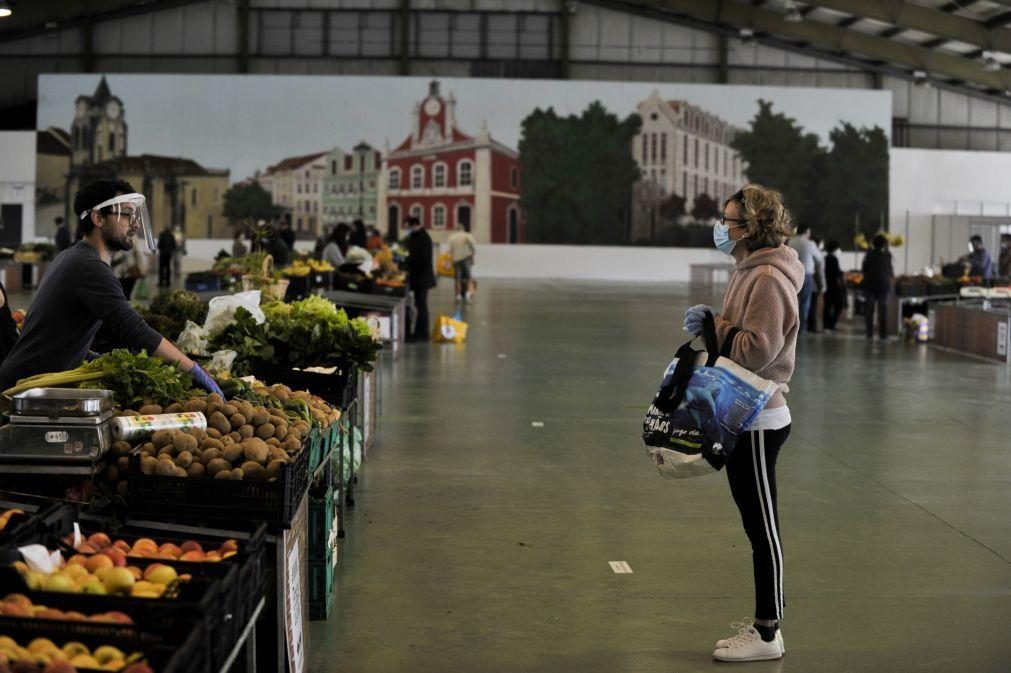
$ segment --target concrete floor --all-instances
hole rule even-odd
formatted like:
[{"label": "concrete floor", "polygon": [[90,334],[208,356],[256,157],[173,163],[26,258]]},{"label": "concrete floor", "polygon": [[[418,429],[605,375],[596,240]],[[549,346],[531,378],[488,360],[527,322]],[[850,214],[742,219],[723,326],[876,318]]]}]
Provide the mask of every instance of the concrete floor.
[{"label": "concrete floor", "polygon": [[[312,625],[309,670],[315,673],[468,672],[684,672],[733,667],[711,661],[712,643],[753,610],[750,552],[723,475],[678,482],[661,481],[645,456],[640,437],[642,412],[673,349],[684,339],[680,317],[689,304],[720,298],[690,295],[686,287],[487,282],[468,314],[471,330],[466,346],[413,345],[387,370],[382,436],[367,461],[337,576],[335,606],[329,621]],[[786,657],[781,661],[739,665],[755,671],[925,671],[1006,672],[1011,669],[1011,462],[1007,427],[1011,403],[1011,369],[908,344],[868,344],[858,335],[812,335],[801,342],[791,396],[794,430],[780,457],[779,488],[786,563]],[[446,281],[433,296],[433,313],[452,311]],[[627,561],[635,573],[613,574],[608,561]]]}]

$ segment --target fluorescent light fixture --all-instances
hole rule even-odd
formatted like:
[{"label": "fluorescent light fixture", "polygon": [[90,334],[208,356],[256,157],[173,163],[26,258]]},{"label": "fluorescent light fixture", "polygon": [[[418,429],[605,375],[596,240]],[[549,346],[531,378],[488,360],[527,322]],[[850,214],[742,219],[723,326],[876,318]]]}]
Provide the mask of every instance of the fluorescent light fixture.
[{"label": "fluorescent light fixture", "polygon": [[793,0],[784,0],[783,7],[787,12],[787,13],[783,20],[788,23],[799,23],[803,21],[803,17],[799,10],[798,3]]},{"label": "fluorescent light fixture", "polygon": [[922,70],[914,70],[912,74],[914,83],[915,85],[923,87],[929,87],[930,85],[927,72]]},{"label": "fluorescent light fixture", "polygon": [[982,56],[982,63],[983,61],[982,69],[986,72],[999,72],[1002,67],[1001,63],[997,60],[995,51],[983,51]]},{"label": "fluorescent light fixture", "polygon": [[4,18],[8,17],[12,15],[12,10],[8,2],[4,1],[0,1],[0,18]]},{"label": "fluorescent light fixture", "polygon": [[748,43],[752,41],[754,36],[754,31],[750,28],[739,28],[739,37],[744,43]]}]

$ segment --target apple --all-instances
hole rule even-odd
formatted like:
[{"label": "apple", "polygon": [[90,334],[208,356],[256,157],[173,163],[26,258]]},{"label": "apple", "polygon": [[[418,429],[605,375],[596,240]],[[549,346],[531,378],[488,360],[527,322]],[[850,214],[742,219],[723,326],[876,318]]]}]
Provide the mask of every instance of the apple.
[{"label": "apple", "polygon": [[103,549],[110,546],[112,543],[108,535],[101,532],[97,532],[88,537],[88,543],[97,549]]},{"label": "apple", "polygon": [[129,543],[123,540],[117,540],[112,544],[113,548],[117,549],[125,553],[131,552],[131,547]]},{"label": "apple", "polygon": [[105,580],[105,587],[108,592],[114,594],[124,594],[128,595],[134,586],[136,580],[134,575],[129,568],[113,568],[107,574]]},{"label": "apple", "polygon": [[200,543],[191,540],[183,543],[179,548],[185,553],[195,551],[203,552],[203,549]]},{"label": "apple", "polygon": [[112,561],[113,565],[120,567],[126,566],[127,562],[127,557],[126,553],[119,549],[115,548],[108,548],[103,551],[104,556]]},{"label": "apple", "polygon": [[178,574],[174,568],[170,566],[162,564],[153,564],[147,568],[144,574],[144,578],[149,581],[158,584],[167,585],[178,578]]},{"label": "apple", "polygon": [[77,589],[76,584],[72,578],[66,574],[61,572],[50,574],[45,580],[44,589],[50,591],[72,593],[76,593]]},{"label": "apple", "polygon": [[105,567],[111,567],[116,565],[112,558],[104,553],[91,556],[87,559],[85,566],[89,573],[94,573],[99,569]]}]

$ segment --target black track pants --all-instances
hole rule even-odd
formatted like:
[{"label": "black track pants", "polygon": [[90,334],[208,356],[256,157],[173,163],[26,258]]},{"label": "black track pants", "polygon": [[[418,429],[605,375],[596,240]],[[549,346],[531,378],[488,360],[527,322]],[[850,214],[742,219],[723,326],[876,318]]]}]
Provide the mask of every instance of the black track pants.
[{"label": "black track pants", "polygon": [[790,432],[790,426],[777,430],[751,431],[741,436],[726,466],[729,484],[752,548],[756,602],[755,619],[782,619],[784,603],[783,582],[783,554],[780,536],[775,471],[777,457]]}]

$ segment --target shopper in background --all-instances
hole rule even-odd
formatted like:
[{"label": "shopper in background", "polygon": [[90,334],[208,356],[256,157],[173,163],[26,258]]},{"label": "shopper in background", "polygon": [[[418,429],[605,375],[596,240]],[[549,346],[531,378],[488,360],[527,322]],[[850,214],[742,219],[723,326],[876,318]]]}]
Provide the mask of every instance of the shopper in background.
[{"label": "shopper in background", "polygon": [[113,253],[110,264],[119,279],[125,296],[129,301],[137,281],[146,274],[146,262],[137,245],[130,250],[124,250]]},{"label": "shopper in background", "polygon": [[267,238],[266,245],[266,250],[272,257],[275,268],[279,269],[288,265],[290,261],[292,250],[288,245],[284,238],[284,224],[267,227],[265,233]]},{"label": "shopper in background", "polygon": [[1006,279],[1011,278],[1011,234],[1001,234],[1000,249],[998,264],[998,273],[1001,278]]},{"label": "shopper in background", "polygon": [[470,233],[470,222],[462,222],[462,229],[453,233],[448,239],[454,266],[455,286],[455,298],[457,302],[465,301],[469,303],[473,297],[473,292],[471,287],[472,269],[476,253],[476,241]]},{"label": "shopper in background", "polygon": [[322,255],[322,259],[330,263],[335,269],[339,269],[346,261],[346,256],[350,246],[349,241],[350,227],[345,223],[338,223],[331,233],[329,242],[324,248]]},{"label": "shopper in background", "polygon": [[384,248],[384,243],[378,229],[374,227],[369,227],[367,230],[367,236],[366,249],[373,253]]},{"label": "shopper in background", "polygon": [[171,287],[172,283],[172,265],[177,242],[170,225],[166,225],[158,238],[159,270],[159,277],[158,288]]},{"label": "shopper in background", "polygon": [[280,239],[287,247],[291,251],[293,251],[295,247],[296,235],[291,224],[290,216],[285,216],[281,223],[279,235]]},{"label": "shopper in background", "polygon": [[818,270],[818,261],[820,254],[815,243],[811,239],[810,225],[802,224],[798,226],[796,236],[791,239],[789,244],[797,253],[799,259],[805,270],[805,276],[803,284],[798,294],[799,314],[802,318],[799,332],[803,333],[807,331],[807,317],[810,311],[811,299],[815,289],[815,277]]},{"label": "shopper in background", "polygon": [[822,238],[812,235],[811,240],[814,244],[816,252],[815,261],[814,287],[812,293],[809,310],[807,316],[807,331],[813,333],[818,333],[817,321],[819,310],[819,304],[823,299],[826,288],[825,268]]},{"label": "shopper in background", "polygon": [[847,303],[847,294],[844,275],[837,255],[840,245],[834,240],[828,242],[825,248],[824,263],[825,275],[825,285],[823,315],[823,328],[828,331],[835,331],[838,320]]},{"label": "shopper in background", "polygon": [[245,256],[248,252],[248,249],[243,242],[243,231],[241,227],[236,229],[233,240],[232,249],[232,257],[237,258]]},{"label": "shopper in background", "polygon": [[321,231],[314,244],[313,253],[313,258],[319,260],[323,260],[323,252],[329,242],[330,236],[334,227],[328,223],[322,227]]},{"label": "shopper in background", "polygon": [[[756,185],[747,185],[724,204],[722,217],[713,230],[715,247],[736,259],[736,267],[726,291],[721,312],[714,317],[719,343],[731,337],[730,359],[780,386],[745,434],[741,436],[726,465],[730,488],[752,548],[756,604],[753,624],[745,623],[735,636],[717,642],[713,657],[723,661],[755,661],[781,658],[785,648],[779,628],[784,606],[783,559],[777,501],[776,466],[778,455],[791,430],[792,418],[784,396],[794,370],[797,335],[805,319],[798,309],[798,294],[811,277],[799,260],[797,251],[784,244],[790,234],[791,222],[779,192]],[[687,310],[684,329],[694,335],[701,334],[703,315],[712,308],[700,304]]]},{"label": "shopper in background", "polygon": [[436,285],[436,278],[433,265],[433,247],[432,240],[419,219],[413,216],[408,218],[406,223],[410,231],[408,238],[408,247],[409,255],[407,261],[408,285],[413,294],[416,313],[415,326],[409,338],[413,341],[427,341],[429,337],[429,315],[427,301],[428,291]]},{"label": "shopper in background", "polygon": [[174,282],[178,282],[181,279],[183,258],[187,254],[186,245],[186,237],[184,232],[182,226],[177,224],[174,228],[173,233],[175,240],[176,246],[173,252],[172,263],[172,277]]},{"label": "shopper in background", "polygon": [[354,219],[352,226],[352,231],[350,237],[350,244],[363,249],[367,249],[368,241],[368,237],[365,225],[361,219]]},{"label": "shopper in background", "polygon": [[879,334],[880,339],[885,340],[887,336],[887,311],[894,275],[891,255],[887,248],[888,240],[883,234],[877,234],[872,241],[873,249],[866,254],[862,266],[863,280],[861,286],[865,296],[864,308],[867,339],[873,339],[875,312],[876,306]]},{"label": "shopper in background", "polygon": [[67,226],[63,217],[58,217],[55,219],[56,229],[54,239],[54,243],[57,253],[69,248],[72,242],[69,227]]},{"label": "shopper in background", "polygon": [[985,281],[991,280],[993,276],[993,264],[992,259],[988,251],[984,248],[982,237],[978,235],[973,235],[970,239],[970,244],[972,248],[972,252],[965,258],[970,265],[969,276],[979,276]]}]

